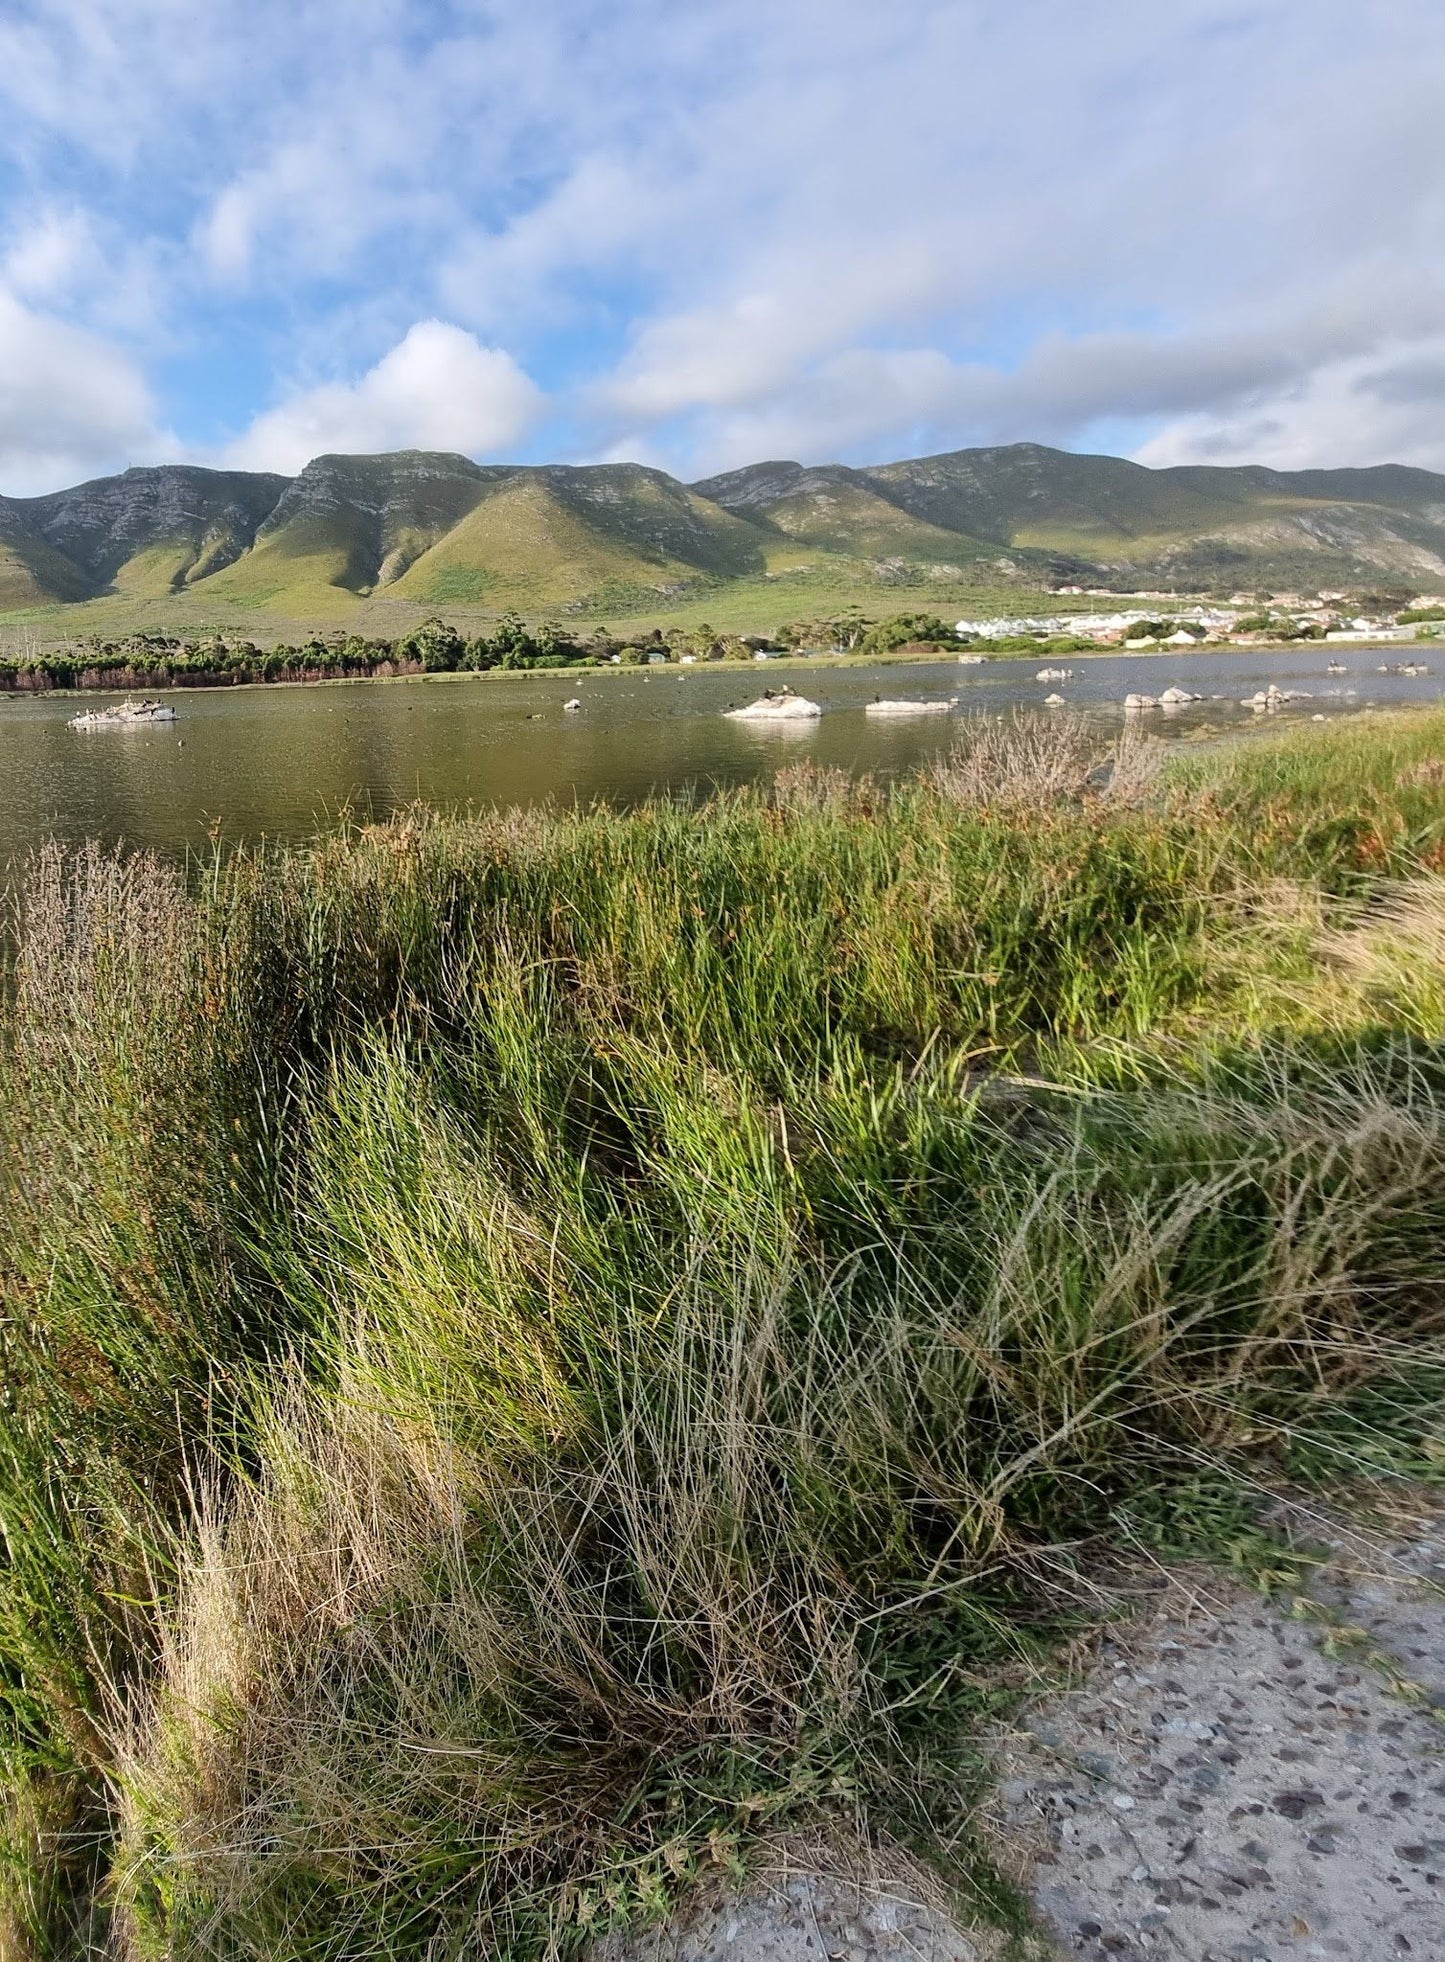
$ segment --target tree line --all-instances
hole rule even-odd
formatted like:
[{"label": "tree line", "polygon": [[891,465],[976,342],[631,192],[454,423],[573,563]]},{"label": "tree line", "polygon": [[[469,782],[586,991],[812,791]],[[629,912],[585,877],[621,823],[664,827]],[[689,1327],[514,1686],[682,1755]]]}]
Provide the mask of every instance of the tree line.
[{"label": "tree line", "polygon": [[492,629],[468,634],[435,616],[395,637],[314,634],[302,642],[263,648],[253,640],[216,633],[190,638],[157,632],[137,632],[114,638],[95,636],[51,650],[0,651],[0,690],[38,693],[52,689],[153,689],[499,670],[542,670],[602,664],[643,665],[658,661],[744,661],[764,650],[877,654],[912,645],[958,644],[954,630],[935,615],[909,613],[873,622],[853,608],[837,615],[788,623],[772,634],[738,634],[706,624],[653,629],[625,638],[598,627],[584,638],[554,621],[531,625],[515,612],[505,613]]}]

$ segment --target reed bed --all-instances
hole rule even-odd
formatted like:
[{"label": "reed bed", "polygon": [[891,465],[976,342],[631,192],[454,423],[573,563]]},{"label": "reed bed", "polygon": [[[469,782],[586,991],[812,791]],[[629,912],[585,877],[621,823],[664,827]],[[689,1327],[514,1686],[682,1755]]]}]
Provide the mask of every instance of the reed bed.
[{"label": "reed bed", "polygon": [[794,1806],[923,1804],[937,1822],[958,1816],[966,1729],[1006,1676],[1101,1607],[1101,1574],[1122,1547],[1289,1479],[1427,1475],[1440,1458],[1445,1180],[1439,964],[1442,718],[1247,744],[1181,768],[1068,723],[983,730],[942,768],[893,789],[806,770],[705,804],[389,823],[178,872],[146,856],[42,853],[19,901],[0,1070],[0,1561],[0,1949],[7,1957],[328,1958],[555,1953],[652,1911]]}]

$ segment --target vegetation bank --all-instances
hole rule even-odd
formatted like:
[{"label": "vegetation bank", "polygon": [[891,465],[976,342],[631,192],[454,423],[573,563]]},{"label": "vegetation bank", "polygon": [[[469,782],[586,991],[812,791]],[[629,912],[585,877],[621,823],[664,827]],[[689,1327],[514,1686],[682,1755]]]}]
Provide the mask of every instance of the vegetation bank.
[{"label": "vegetation bank", "polygon": [[1156,746],[1066,721],[979,724],[930,772],[892,788],[809,769],[703,803],[398,821],[183,868],[150,856],[42,851],[16,905],[0,1065],[0,1952],[24,1961],[104,1953],[177,1962],[543,1953],[654,1910],[795,1808],[841,1806],[968,1848],[969,1732],[1009,1678],[1093,1611],[1092,1575],[1122,1547],[1170,1550],[1240,1538],[1272,1481],[1439,1475],[1445,1355],[1445,714],[1264,733],[1165,765]]}]

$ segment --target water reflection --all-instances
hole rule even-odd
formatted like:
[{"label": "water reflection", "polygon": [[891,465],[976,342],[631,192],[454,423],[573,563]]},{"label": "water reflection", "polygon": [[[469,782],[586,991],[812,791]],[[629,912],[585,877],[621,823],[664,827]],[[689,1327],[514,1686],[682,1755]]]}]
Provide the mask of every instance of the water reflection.
[{"label": "water reflection", "polygon": [[[442,808],[603,798],[629,803],[656,791],[738,784],[805,756],[827,766],[892,774],[925,762],[955,738],[955,717],[869,718],[863,710],[877,695],[958,701],[958,715],[995,714],[1062,692],[1067,706],[1120,720],[1124,694],[1183,686],[1207,699],[1169,711],[1148,711],[1145,725],[1172,736],[1255,720],[1239,703],[1269,682],[1309,695],[1287,711],[1295,717],[1442,697],[1440,677],[1378,674],[1379,650],[1351,649],[1344,677],[1328,673],[1322,649],[1074,660],[1068,682],[1038,683],[1039,658],[792,673],[792,684],[826,709],[817,722],[734,723],[722,712],[759,694],[767,670],[725,668],[441,679],[425,683],[370,683],[183,693],[175,698],[181,720],[169,727],[77,732],[66,727],[75,699],[0,700],[0,862],[9,862],[45,837],[120,839],[177,850],[203,846],[210,830],[232,839],[302,837],[347,810],[379,816],[418,798]],[[561,705],[576,696],[583,707],[568,714]]]}]

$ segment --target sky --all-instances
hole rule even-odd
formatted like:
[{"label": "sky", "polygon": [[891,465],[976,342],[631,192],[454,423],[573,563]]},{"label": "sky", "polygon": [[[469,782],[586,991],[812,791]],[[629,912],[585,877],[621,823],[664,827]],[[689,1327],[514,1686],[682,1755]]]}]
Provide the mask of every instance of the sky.
[{"label": "sky", "polygon": [[1428,0],[450,0],[0,0],[0,492],[30,495],[134,464],[174,461],[295,472],[315,453],[422,447],[521,462],[639,459],[691,480],[764,458],[861,463],[1019,439],[1133,456],[1146,463],[1255,462],[1286,468],[1406,461],[1445,472],[1445,5]]}]

